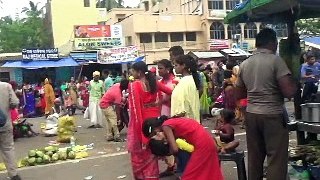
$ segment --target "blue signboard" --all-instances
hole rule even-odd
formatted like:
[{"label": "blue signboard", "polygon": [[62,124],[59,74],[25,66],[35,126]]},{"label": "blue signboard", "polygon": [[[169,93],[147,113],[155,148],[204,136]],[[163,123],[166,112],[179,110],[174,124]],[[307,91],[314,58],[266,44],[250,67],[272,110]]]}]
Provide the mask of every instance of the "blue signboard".
[{"label": "blue signboard", "polygon": [[48,49],[24,49],[22,50],[22,54],[23,60],[59,60],[59,57],[58,48],[52,48]]}]

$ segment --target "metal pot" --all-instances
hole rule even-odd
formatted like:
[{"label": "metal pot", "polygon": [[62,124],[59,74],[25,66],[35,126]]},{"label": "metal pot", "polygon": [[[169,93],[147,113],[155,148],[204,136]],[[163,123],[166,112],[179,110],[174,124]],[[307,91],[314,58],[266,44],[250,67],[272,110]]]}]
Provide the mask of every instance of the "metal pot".
[{"label": "metal pot", "polygon": [[320,103],[306,103],[301,105],[302,109],[302,121],[309,122],[320,122]]}]

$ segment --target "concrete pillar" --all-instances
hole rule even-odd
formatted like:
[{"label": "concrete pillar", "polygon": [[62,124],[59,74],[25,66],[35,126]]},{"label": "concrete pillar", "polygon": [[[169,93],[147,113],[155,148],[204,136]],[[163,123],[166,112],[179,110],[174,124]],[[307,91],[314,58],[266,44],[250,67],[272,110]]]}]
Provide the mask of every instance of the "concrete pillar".
[{"label": "concrete pillar", "polygon": [[183,46],[186,47],[187,45],[186,32],[184,32],[183,35]]},{"label": "concrete pillar", "polygon": [[245,29],[244,30],[245,26],[245,23],[240,23],[241,29],[241,37],[240,41],[241,43],[244,39]]},{"label": "concrete pillar", "polygon": [[260,28],[261,22],[256,22],[255,24],[257,28],[257,33],[261,32],[260,31]]},{"label": "concrete pillar", "polygon": [[169,47],[172,47],[171,38],[171,33],[169,33],[167,34],[168,38],[168,43]]},{"label": "concrete pillar", "polygon": [[227,5],[226,0],[223,0],[223,9],[226,13],[227,8],[226,10],[226,3]]},{"label": "concrete pillar", "polygon": [[155,41],[155,33],[152,33],[152,49],[155,49],[156,48]]},{"label": "concrete pillar", "polygon": [[229,39],[230,38],[231,40],[232,37],[228,37],[228,24],[224,24],[224,27],[225,39]]}]

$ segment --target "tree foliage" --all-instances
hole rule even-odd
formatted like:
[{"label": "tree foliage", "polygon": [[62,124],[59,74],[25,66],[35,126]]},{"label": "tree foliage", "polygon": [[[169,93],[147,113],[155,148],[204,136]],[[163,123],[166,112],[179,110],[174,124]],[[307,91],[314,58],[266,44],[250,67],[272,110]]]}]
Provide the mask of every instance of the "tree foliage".
[{"label": "tree foliage", "polygon": [[43,15],[43,8],[39,8],[38,5],[30,1],[28,7],[23,8],[22,13],[26,15],[26,17],[22,19],[16,18],[15,20],[11,17],[7,16],[0,19],[0,52],[20,52],[24,48],[46,48],[50,47],[51,43],[51,39],[45,27]]},{"label": "tree foliage", "polygon": [[98,3],[97,4],[96,7],[101,8],[106,8],[107,10],[108,11],[114,8],[122,8],[123,6],[123,0],[100,0],[96,2]]},{"label": "tree foliage", "polygon": [[297,24],[296,24],[299,30],[300,34],[305,35],[319,35],[320,33],[320,19],[318,18],[314,18],[310,19],[304,19],[297,21]]}]

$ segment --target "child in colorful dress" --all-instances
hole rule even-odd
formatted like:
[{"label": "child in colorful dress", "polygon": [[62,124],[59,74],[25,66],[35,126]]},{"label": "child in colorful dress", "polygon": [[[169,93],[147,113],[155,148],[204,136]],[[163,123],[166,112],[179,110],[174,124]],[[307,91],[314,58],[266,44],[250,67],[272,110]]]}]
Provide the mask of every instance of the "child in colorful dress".
[{"label": "child in colorful dress", "polygon": [[73,96],[70,95],[70,89],[68,88],[64,91],[66,91],[65,98],[64,96],[64,101],[65,107],[69,115],[74,115],[75,109],[73,102]]},{"label": "child in colorful dress", "polygon": [[216,130],[211,131],[217,136],[219,136],[215,138],[217,146],[218,146],[218,151],[222,153],[227,153],[235,151],[236,147],[240,146],[239,145],[239,141],[235,140],[234,137],[234,129],[231,124],[234,121],[235,117],[235,113],[232,111],[227,109],[223,109],[220,113],[222,121],[222,125],[218,125],[216,126]]}]

